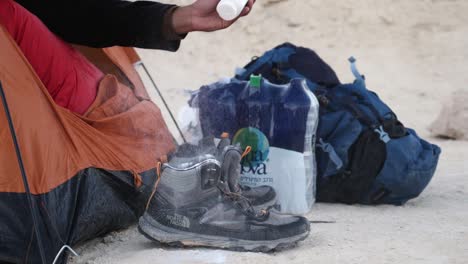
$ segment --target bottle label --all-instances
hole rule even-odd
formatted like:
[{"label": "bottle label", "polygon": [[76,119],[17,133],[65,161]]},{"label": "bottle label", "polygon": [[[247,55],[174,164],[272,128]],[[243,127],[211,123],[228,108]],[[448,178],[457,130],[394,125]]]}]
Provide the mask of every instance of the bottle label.
[{"label": "bottle label", "polygon": [[313,162],[308,154],[270,146],[267,138],[260,130],[250,127],[239,130],[233,138],[233,144],[239,143],[242,148],[251,147],[252,151],[243,158],[242,164],[240,184],[252,187],[262,186],[266,185],[274,188],[277,194],[277,202],[280,206],[282,213],[301,214],[305,214],[310,210],[311,194],[311,189],[313,177],[310,175],[306,175],[307,167],[310,167]]}]

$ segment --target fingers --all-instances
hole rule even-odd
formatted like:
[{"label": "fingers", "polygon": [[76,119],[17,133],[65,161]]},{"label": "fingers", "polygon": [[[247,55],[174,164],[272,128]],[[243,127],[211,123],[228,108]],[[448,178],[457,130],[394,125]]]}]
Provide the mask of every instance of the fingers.
[{"label": "fingers", "polygon": [[239,16],[244,16],[248,15],[251,11],[253,7],[254,3],[255,5],[256,0],[248,0],[248,4],[247,2],[246,6],[241,13],[242,14]]},{"label": "fingers", "polygon": [[250,8],[246,6],[241,13],[240,16],[241,17],[245,16],[249,14],[251,10]]},{"label": "fingers", "polygon": [[251,10],[253,6],[256,1],[257,0],[249,0],[247,4],[247,5]]}]

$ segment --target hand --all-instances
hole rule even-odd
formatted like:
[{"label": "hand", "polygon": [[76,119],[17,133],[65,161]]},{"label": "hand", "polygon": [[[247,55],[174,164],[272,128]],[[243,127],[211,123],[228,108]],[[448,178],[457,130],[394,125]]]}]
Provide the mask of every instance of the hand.
[{"label": "hand", "polygon": [[232,21],[225,21],[219,16],[216,10],[219,0],[198,0],[192,4],[176,9],[173,15],[172,20],[175,32],[179,34],[182,34],[194,31],[200,31],[209,32],[227,28],[237,21],[238,18],[249,14],[256,0],[249,0],[246,6],[241,13],[239,17]]}]

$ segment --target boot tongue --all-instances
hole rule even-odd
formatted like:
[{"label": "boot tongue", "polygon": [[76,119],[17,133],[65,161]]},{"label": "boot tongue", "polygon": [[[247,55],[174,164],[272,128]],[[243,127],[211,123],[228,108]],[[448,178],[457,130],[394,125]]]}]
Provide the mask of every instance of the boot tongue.
[{"label": "boot tongue", "polygon": [[236,193],[240,193],[241,191],[239,184],[241,168],[241,161],[242,157],[241,150],[240,146],[232,146],[229,137],[229,133],[223,133],[221,136],[221,140],[218,145],[217,150],[217,154],[218,160],[222,161],[222,181],[227,184],[230,192]]},{"label": "boot tongue", "polygon": [[240,162],[242,158],[240,152],[237,148],[228,149],[224,154],[223,160],[221,168],[223,181],[228,184],[229,190],[234,193],[239,193],[241,190],[238,183],[239,183],[241,166]]},{"label": "boot tongue", "polygon": [[235,159],[231,165],[230,169],[230,173],[228,176],[228,182],[231,192],[240,193],[241,189],[239,183],[241,172],[241,160],[242,158],[240,153],[236,151],[231,151],[235,154],[236,158]]},{"label": "boot tongue", "polygon": [[217,151],[216,155],[219,157],[221,157],[222,154],[223,156],[224,151],[227,146],[231,145],[231,141],[228,136],[227,133],[223,133],[223,135],[221,137],[221,141],[219,142],[217,147]]},{"label": "boot tongue", "polygon": [[248,216],[262,221],[268,218],[269,212],[257,211],[252,207],[250,201],[246,197],[242,196],[242,190],[239,184],[241,173],[242,150],[239,145],[234,146],[230,145],[230,139],[222,139],[218,146],[218,158],[222,161],[221,168],[221,177],[224,188],[224,194],[232,199],[240,208]]}]

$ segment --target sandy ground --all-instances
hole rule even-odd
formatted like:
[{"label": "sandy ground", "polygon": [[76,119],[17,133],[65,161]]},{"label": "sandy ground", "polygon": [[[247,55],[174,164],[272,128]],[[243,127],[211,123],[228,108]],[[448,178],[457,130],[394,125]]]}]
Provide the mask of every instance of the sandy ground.
[{"label": "sandy ground", "polygon": [[[228,30],[211,34],[201,33],[189,34],[178,53],[143,50],[139,51],[176,114],[187,98],[183,89],[197,89],[200,85],[212,82],[223,76],[231,76],[235,66],[244,65],[251,57],[286,41],[314,49],[335,68],[342,81],[352,81],[352,76],[348,69],[347,58],[351,55],[357,57],[361,71],[366,74],[369,87],[377,92],[394,110],[406,125],[414,128],[424,137],[441,146],[444,150],[436,176],[422,196],[402,207],[386,206],[372,207],[318,204],[307,217],[311,220],[335,221],[329,224],[314,224],[309,238],[294,249],[272,254],[242,253],[218,250],[157,248],[132,228],[97,239],[76,249],[82,256],[73,259],[72,263],[336,263],[468,263],[468,141],[447,141],[431,138],[429,127],[455,90],[468,91],[468,0],[341,0],[337,1],[303,0],[259,0],[252,15]],[[171,1],[175,3],[186,3],[191,1]],[[459,119],[466,124],[468,120]]]}]

